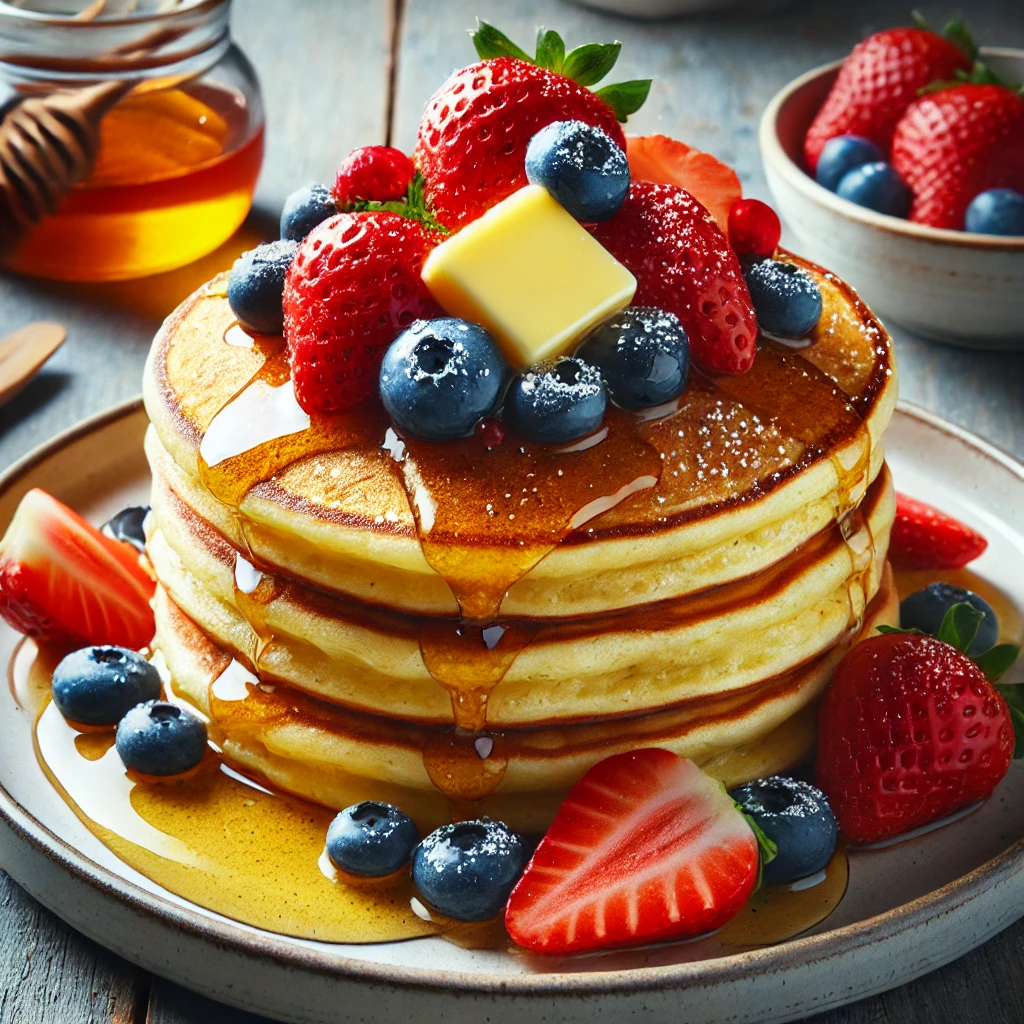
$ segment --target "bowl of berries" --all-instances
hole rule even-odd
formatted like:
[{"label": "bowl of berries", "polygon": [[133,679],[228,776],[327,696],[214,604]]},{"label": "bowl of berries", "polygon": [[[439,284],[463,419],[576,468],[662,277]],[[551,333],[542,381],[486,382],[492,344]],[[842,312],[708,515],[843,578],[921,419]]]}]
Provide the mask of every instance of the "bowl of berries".
[{"label": "bowl of berries", "polygon": [[1019,83],[1024,77],[1024,51],[977,47],[961,23],[950,23],[941,35],[922,25],[881,31],[860,42],[847,58],[812,70],[788,84],[771,100],[761,120],[760,143],[767,180],[780,212],[809,255],[850,281],[880,315],[932,339],[963,346],[990,349],[1024,349],[1018,297],[1024,285],[1024,100]]}]

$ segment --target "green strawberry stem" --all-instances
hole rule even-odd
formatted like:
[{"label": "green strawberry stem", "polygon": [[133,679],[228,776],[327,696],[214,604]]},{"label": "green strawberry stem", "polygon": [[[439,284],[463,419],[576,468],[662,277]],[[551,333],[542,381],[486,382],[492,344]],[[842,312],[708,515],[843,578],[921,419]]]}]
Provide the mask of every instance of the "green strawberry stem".
[{"label": "green strawberry stem", "polygon": [[[965,654],[976,636],[985,615],[968,602],[961,602],[951,606],[945,613],[936,637]],[[1013,644],[1000,644],[972,659],[990,682],[996,684],[1016,662],[1020,654],[1020,647]],[[996,687],[1008,705],[1015,734],[1015,759],[1024,758],[1024,684],[1010,683]],[[895,633],[925,635],[918,629],[906,629],[890,626],[879,626],[878,631],[884,634]]]},{"label": "green strawberry stem", "polygon": [[[963,21],[959,19],[951,19],[946,25],[940,35],[961,49],[972,61],[977,58],[978,47],[972,35]],[[927,20],[920,11],[914,10],[912,14],[912,20],[917,28],[937,34]]]},{"label": "green strawberry stem", "polygon": [[[531,57],[496,27],[479,19],[477,28],[469,33],[477,53],[481,60],[509,57],[524,61],[569,78],[584,87],[590,87],[601,81],[615,65],[621,49],[621,42],[585,44],[567,52],[561,36],[553,30],[538,29],[535,56]],[[595,94],[611,109],[619,122],[624,122],[643,105],[650,91],[651,79],[615,83],[596,90]]]},{"label": "green strawberry stem", "polygon": [[410,182],[405,199],[384,201],[359,200],[346,204],[345,210],[355,212],[380,211],[396,213],[422,224],[426,228],[448,234],[449,230],[437,220],[427,203],[424,194],[424,178],[418,171]]}]

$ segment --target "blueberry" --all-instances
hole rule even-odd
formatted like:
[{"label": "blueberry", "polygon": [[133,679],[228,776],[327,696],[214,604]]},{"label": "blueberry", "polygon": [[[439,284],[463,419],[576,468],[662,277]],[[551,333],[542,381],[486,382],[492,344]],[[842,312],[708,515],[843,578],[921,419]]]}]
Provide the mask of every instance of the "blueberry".
[{"label": "blueberry", "polygon": [[300,242],[318,224],[339,212],[327,187],[318,183],[310,183],[289,195],[284,203],[280,219],[280,235],[282,239]]},{"label": "blueberry", "polygon": [[175,775],[189,770],[199,764],[207,748],[207,732],[205,724],[195,715],[174,704],[164,701],[150,700],[132,707],[119,722],[116,733],[116,749],[121,759],[127,767],[144,774],[159,776]]},{"label": "blueberry", "polygon": [[1007,236],[1024,236],[1024,194],[1008,188],[998,188],[984,191],[975,196],[967,208],[965,220],[965,229],[970,232]]},{"label": "blueberry", "polygon": [[586,223],[611,219],[621,206],[629,189],[630,179],[628,162],[625,153],[604,131],[578,120],[555,121],[541,129],[531,139],[526,151],[525,166],[527,178],[532,184],[541,185],[576,219]]},{"label": "blueberry", "polygon": [[806,271],[792,264],[770,259],[747,261],[744,266],[745,276],[760,328],[767,333],[784,337],[797,338],[805,336],[817,325],[822,313],[822,297],[819,287]]},{"label": "blueberry", "polygon": [[977,594],[955,585],[943,582],[934,582],[910,595],[900,604],[900,620],[902,628],[915,628],[932,635],[936,635],[947,610],[957,603],[969,603],[984,615],[975,638],[966,652],[970,657],[975,657],[987,651],[997,643],[999,631],[999,623],[995,612],[989,604]]},{"label": "blueberry", "polygon": [[846,173],[865,164],[884,162],[884,155],[877,145],[864,137],[853,135],[842,135],[830,139],[821,150],[815,174],[816,181],[824,187],[835,192]]},{"label": "blueberry", "polygon": [[369,877],[381,877],[392,874],[408,863],[419,840],[419,835],[415,825],[410,818],[397,808],[389,804],[370,801],[363,801],[340,812],[332,822],[327,832],[326,847],[329,858],[339,868],[352,874]]},{"label": "blueberry", "polygon": [[562,357],[532,367],[518,376],[511,386],[506,404],[506,419],[528,439],[544,443],[559,444],[576,440],[594,432],[600,427],[607,405],[606,391],[598,369],[575,357]]},{"label": "blueberry", "polygon": [[502,911],[510,893],[522,873],[528,858],[525,842],[501,822],[484,819],[450,824],[439,828],[424,839],[415,850],[412,861],[412,879],[420,895],[429,907],[453,919],[464,921],[478,921],[490,919]]},{"label": "blueberry", "polygon": [[621,311],[592,332],[577,351],[577,356],[599,370],[612,400],[625,409],[643,409],[660,405],[678,396],[685,389],[689,368],[689,342],[683,326],[674,314],[652,307],[635,306]]},{"label": "blueberry", "polygon": [[770,778],[754,780],[732,791],[731,796],[776,845],[778,852],[776,858],[764,866],[763,879],[766,886],[784,885],[812,875],[826,867],[834,853],[837,837],[837,822],[824,794],[810,783],[789,778],[775,776]]},{"label": "blueberry", "polygon": [[383,403],[396,426],[412,437],[436,441],[449,440],[469,436],[480,421],[494,412],[503,398],[509,373],[508,365],[491,336],[481,326],[456,318],[440,318],[428,321],[416,321],[396,338],[385,354],[380,371],[380,392]]},{"label": "blueberry", "polygon": [[911,203],[911,192],[899,174],[888,164],[882,161],[875,161],[850,170],[842,178],[836,190],[840,197],[880,213],[902,218],[907,216]]},{"label": "blueberry", "polygon": [[71,721],[87,725],[112,725],[117,723],[126,712],[141,702],[154,699],[160,695],[161,681],[156,668],[136,651],[116,646],[92,646],[75,651],[63,658],[52,673],[52,692],[54,701],[63,716]]},{"label": "blueberry", "polygon": [[150,511],[149,506],[134,506],[125,508],[110,519],[101,528],[101,532],[109,538],[129,544],[142,553],[145,548],[145,534],[143,528],[143,524]]},{"label": "blueberry", "polygon": [[243,254],[235,263],[230,274],[228,286],[228,300],[233,312],[243,327],[255,333],[280,334],[283,329],[282,299],[285,277],[299,244],[294,241],[280,240],[261,245]]}]

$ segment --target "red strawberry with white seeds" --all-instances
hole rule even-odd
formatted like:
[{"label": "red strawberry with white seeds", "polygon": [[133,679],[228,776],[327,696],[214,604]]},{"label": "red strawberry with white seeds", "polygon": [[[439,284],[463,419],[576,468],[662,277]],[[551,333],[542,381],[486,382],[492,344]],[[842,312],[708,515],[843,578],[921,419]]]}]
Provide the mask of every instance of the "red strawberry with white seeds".
[{"label": "red strawberry with white seeds", "polygon": [[855,843],[873,843],[941,819],[961,808],[988,797],[1006,773],[1014,752],[1014,732],[1006,702],[979,667],[953,645],[927,635],[895,632],[861,641],[841,662],[824,697],[819,720],[817,783],[827,796],[843,832]]},{"label": "red strawberry with white seeds", "polygon": [[45,491],[34,489],[25,494],[0,544],[0,615],[17,631],[46,642],[110,644],[139,649],[151,643],[155,630],[151,601],[156,584],[141,566],[138,552],[126,544],[107,537]]},{"label": "red strawberry with white seeds", "polygon": [[927,504],[897,492],[896,497],[896,514],[891,533],[888,557],[894,568],[908,570],[934,569],[939,570],[962,568],[982,554],[988,546],[987,540],[979,533],[963,523]]},{"label": "red strawberry with white seeds", "polygon": [[348,154],[339,166],[332,192],[333,199],[344,208],[345,204],[360,201],[390,201],[402,199],[406,194],[415,173],[415,168],[410,158],[399,150],[389,146],[366,146],[357,149]]},{"label": "red strawberry with white seeds", "polygon": [[922,88],[937,80],[953,79],[958,70],[966,72],[972,67],[972,46],[962,26],[954,23],[946,28],[949,39],[923,28],[893,28],[876,33],[857,45],[843,63],[830,92],[805,136],[804,153],[808,165],[813,172],[825,143],[837,136],[851,134],[867,138],[876,143],[884,153],[888,153],[896,124]]},{"label": "red strawberry with white seeds", "polygon": [[986,82],[957,84],[922,96],[912,103],[896,126],[892,146],[892,165],[914,193],[909,219],[938,228],[963,229],[967,207],[978,193],[995,188],[1008,188],[1024,192],[1024,96],[1002,85]]},{"label": "red strawberry with white seeds", "polygon": [[342,213],[318,225],[302,242],[289,269],[283,295],[284,323],[296,399],[307,413],[332,413],[354,408],[377,393],[379,370],[384,351],[399,333],[417,319],[428,319],[443,314],[419,277],[424,258],[441,236],[409,218],[393,211]]},{"label": "red strawberry with white seeds", "polygon": [[676,186],[634,182],[622,207],[613,218],[595,226],[592,234],[638,279],[634,305],[654,306],[677,315],[687,333],[693,359],[702,369],[729,374],[745,373],[754,361],[758,331],[757,320],[739,260],[710,213],[685,190]]},{"label": "red strawberry with white seeds", "polygon": [[640,107],[648,92],[650,81],[618,83],[593,92],[587,86],[597,83],[612,67],[619,52],[619,43],[585,47],[566,53],[562,40],[553,32],[544,33],[538,41],[537,55],[532,58],[493,27],[481,22],[472,39],[482,60],[455,72],[428,101],[419,127],[415,159],[426,181],[425,196],[440,222],[455,231],[527,184],[524,162],[527,146],[537,131],[558,120],[577,120],[601,129],[625,151],[626,143],[619,122]]},{"label": "red strawberry with white seeds", "polygon": [[650,748],[612,756],[594,766],[572,789],[507,902],[505,924],[514,942],[537,952],[559,954],[700,935],[720,927],[741,909],[756,887],[759,865],[759,841],[721,784],[699,770],[693,762],[662,749]]}]

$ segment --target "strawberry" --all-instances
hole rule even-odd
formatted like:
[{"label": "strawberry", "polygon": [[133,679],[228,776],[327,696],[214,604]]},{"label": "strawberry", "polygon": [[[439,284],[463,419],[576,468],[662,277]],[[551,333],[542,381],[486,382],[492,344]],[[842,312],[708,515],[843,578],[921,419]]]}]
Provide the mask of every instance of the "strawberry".
[{"label": "strawberry", "polygon": [[342,205],[360,200],[383,201],[396,200],[404,197],[416,171],[410,158],[399,150],[389,146],[367,146],[355,149],[344,159],[338,169],[332,193],[335,202]]},{"label": "strawberry", "polygon": [[947,570],[962,568],[982,554],[987,549],[987,540],[972,528],[927,504],[897,492],[896,497],[896,514],[891,534],[888,556],[893,568],[906,570],[919,569]]},{"label": "strawberry", "polygon": [[909,219],[938,228],[963,229],[967,206],[978,193],[993,188],[1009,188],[1024,192],[1024,97],[1009,88],[988,80],[958,84],[922,96],[909,106],[896,127],[892,145],[892,165],[914,193]]},{"label": "strawberry", "polygon": [[746,372],[754,361],[758,331],[756,316],[738,259],[710,213],[685,190],[676,186],[635,182],[617,215],[593,228],[594,236],[636,276],[638,285],[633,304],[654,306],[676,314],[688,334],[692,357],[702,369],[731,374]]},{"label": "strawberry", "polygon": [[296,399],[307,413],[333,413],[353,408],[377,393],[379,368],[385,350],[398,334],[416,319],[439,316],[443,314],[420,279],[420,270],[426,254],[441,236],[407,215],[378,209],[364,212],[342,213],[320,224],[302,241],[287,273],[283,297],[284,323]]},{"label": "strawberry", "polygon": [[896,124],[922,88],[934,81],[953,78],[957,70],[966,71],[971,68],[974,52],[973,44],[961,23],[950,23],[943,37],[923,27],[887,29],[874,34],[857,45],[843,63],[832,88],[805,136],[804,153],[807,164],[813,173],[825,143],[836,136],[850,134],[868,138],[888,154]]},{"label": "strawberry", "polygon": [[740,257],[749,256],[757,259],[772,257],[777,249],[781,235],[781,223],[775,211],[768,205],[756,199],[740,199],[732,205],[728,217],[728,238],[733,249]]},{"label": "strawberry", "polygon": [[472,37],[481,60],[454,73],[428,101],[418,131],[415,159],[426,180],[426,197],[441,222],[455,231],[528,183],[524,166],[527,144],[537,131],[556,120],[579,120],[603,130],[625,150],[625,139],[619,125],[644,102],[650,85],[649,80],[618,83],[593,92],[585,87],[596,83],[613,67],[621,44],[583,46],[567,53],[560,37],[552,31],[539,33],[536,56],[532,58],[491,25],[482,22]]},{"label": "strawberry", "polygon": [[974,662],[964,653],[973,641],[983,615],[967,603],[950,607],[936,637],[884,627],[885,634],[862,641],[839,664],[821,705],[818,738],[817,782],[827,796],[843,832],[855,843],[877,842],[940,819],[965,806],[988,797],[1006,773],[1015,749],[1014,725],[1008,705],[992,682],[1015,660],[1020,650],[1009,645],[993,648]]},{"label": "strawberry", "polygon": [[721,783],[704,774],[692,761],[656,747],[611,756],[591,768],[570,792],[510,896],[504,924],[515,942],[537,952],[560,954],[698,935],[717,929],[738,912],[755,889],[759,872],[759,841]]},{"label": "strawberry", "polygon": [[156,585],[140,564],[139,553],[128,545],[104,536],[101,532],[43,490],[33,489],[23,497],[0,544],[0,614],[14,629],[43,641],[117,645],[137,649],[149,644],[156,630],[150,602]]},{"label": "strawberry", "polygon": [[727,229],[729,215],[733,204],[742,197],[741,183],[735,171],[710,154],[695,149],[679,141],[663,135],[627,136],[626,143],[632,180],[674,185],[684,188],[710,212],[724,233]]}]

